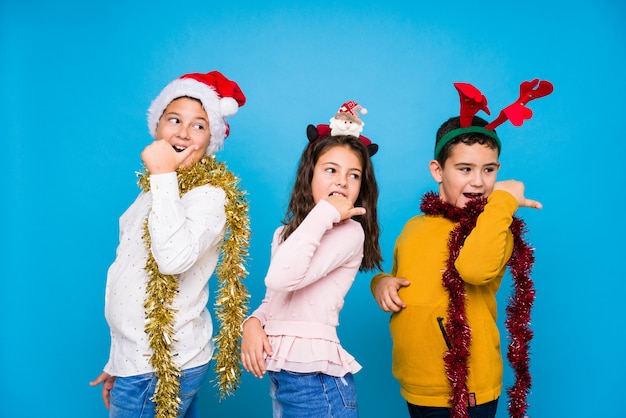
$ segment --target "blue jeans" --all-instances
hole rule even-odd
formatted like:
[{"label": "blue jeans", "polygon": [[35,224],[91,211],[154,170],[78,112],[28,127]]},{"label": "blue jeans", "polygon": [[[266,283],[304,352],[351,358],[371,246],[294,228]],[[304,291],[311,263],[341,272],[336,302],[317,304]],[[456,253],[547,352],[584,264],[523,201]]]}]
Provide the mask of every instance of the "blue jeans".
[{"label": "blue jeans", "polygon": [[[155,388],[157,379],[154,372],[140,375],[127,377],[117,377],[110,395],[110,401],[109,418],[153,418],[155,414],[155,403],[151,401]],[[180,382],[180,393],[181,405],[179,411],[179,417],[190,418],[199,418],[200,416],[196,400],[196,395],[209,370],[209,364],[185,370],[183,370]]]},{"label": "blue jeans", "polygon": [[[429,407],[419,406],[407,403],[409,412],[411,418],[450,418],[450,408],[438,407]],[[493,401],[473,407],[468,407],[468,413],[471,418],[495,418],[498,402],[498,398]]]},{"label": "blue jeans", "polygon": [[356,390],[352,374],[349,373],[342,377],[335,377],[320,373],[297,373],[283,370],[279,372],[269,372],[270,386],[270,392],[273,402],[273,418],[302,418],[306,417],[323,418],[358,418]]}]

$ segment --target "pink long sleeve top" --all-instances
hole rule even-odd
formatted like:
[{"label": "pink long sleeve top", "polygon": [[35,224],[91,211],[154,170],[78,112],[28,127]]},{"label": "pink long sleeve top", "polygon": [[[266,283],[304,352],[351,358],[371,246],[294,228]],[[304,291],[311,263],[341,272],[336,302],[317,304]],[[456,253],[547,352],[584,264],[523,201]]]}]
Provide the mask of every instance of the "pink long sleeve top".
[{"label": "pink long sleeve top", "polygon": [[265,279],[266,295],[260,306],[252,315],[260,320],[272,347],[273,355],[266,360],[267,369],[271,371],[287,370],[300,373],[319,372],[338,377],[359,371],[361,367],[351,355],[341,346],[336,330],[345,296],[349,290],[359,269],[363,255],[364,233],[361,224],[351,219],[341,222],[339,212],[330,204],[322,199],[313,209],[294,232],[281,244],[279,240],[283,227],[277,229],[273,236],[271,262]]}]

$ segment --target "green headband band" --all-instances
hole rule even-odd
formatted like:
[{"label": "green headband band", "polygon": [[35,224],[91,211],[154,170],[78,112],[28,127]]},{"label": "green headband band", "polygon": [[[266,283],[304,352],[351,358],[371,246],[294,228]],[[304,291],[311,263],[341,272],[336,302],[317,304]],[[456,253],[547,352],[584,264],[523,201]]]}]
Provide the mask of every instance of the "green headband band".
[{"label": "green headband band", "polygon": [[502,146],[500,141],[495,131],[486,129],[484,127],[474,126],[463,128],[458,128],[450,131],[443,136],[437,144],[435,150],[434,155],[435,159],[437,159],[443,147],[453,139],[461,135],[471,133],[480,133],[485,135],[495,140],[501,151]]}]

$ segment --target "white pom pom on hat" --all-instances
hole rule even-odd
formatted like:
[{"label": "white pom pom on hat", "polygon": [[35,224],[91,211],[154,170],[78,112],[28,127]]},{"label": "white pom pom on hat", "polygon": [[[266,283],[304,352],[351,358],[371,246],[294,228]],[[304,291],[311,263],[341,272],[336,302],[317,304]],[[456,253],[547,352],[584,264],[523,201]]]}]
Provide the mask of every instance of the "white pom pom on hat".
[{"label": "white pom pom on hat", "polygon": [[184,75],[170,82],[153,101],[148,110],[148,126],[150,133],[154,138],[159,120],[168,105],[174,100],[181,97],[190,97],[200,101],[208,116],[211,134],[210,144],[206,151],[206,155],[213,155],[223,147],[224,139],[229,135],[229,126],[226,118],[235,115],[240,107],[245,104],[246,98],[236,82],[228,79],[218,71],[212,71],[206,74],[200,73],[192,73]]},{"label": "white pom pom on hat", "polygon": [[228,117],[233,115],[237,113],[239,105],[237,101],[235,99],[228,97],[224,97],[220,102],[220,108],[223,116]]}]

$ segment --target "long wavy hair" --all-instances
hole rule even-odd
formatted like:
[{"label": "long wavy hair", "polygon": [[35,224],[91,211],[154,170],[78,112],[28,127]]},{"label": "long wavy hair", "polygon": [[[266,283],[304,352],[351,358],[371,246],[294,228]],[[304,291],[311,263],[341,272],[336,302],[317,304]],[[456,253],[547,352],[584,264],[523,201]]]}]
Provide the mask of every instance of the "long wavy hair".
[{"label": "long wavy hair", "polygon": [[366,209],[366,214],[354,217],[355,221],[361,223],[365,236],[362,262],[359,271],[381,269],[382,258],[379,243],[379,236],[380,232],[377,214],[378,189],[373,166],[367,149],[361,141],[353,136],[336,136],[326,135],[307,145],[302,154],[286,214],[283,221],[284,227],[281,237],[282,241],[286,240],[297,228],[315,205],[312,190],[312,183],[314,168],[320,156],[333,147],[341,146],[350,148],[358,157],[362,165],[362,172],[360,192],[355,204]]}]

